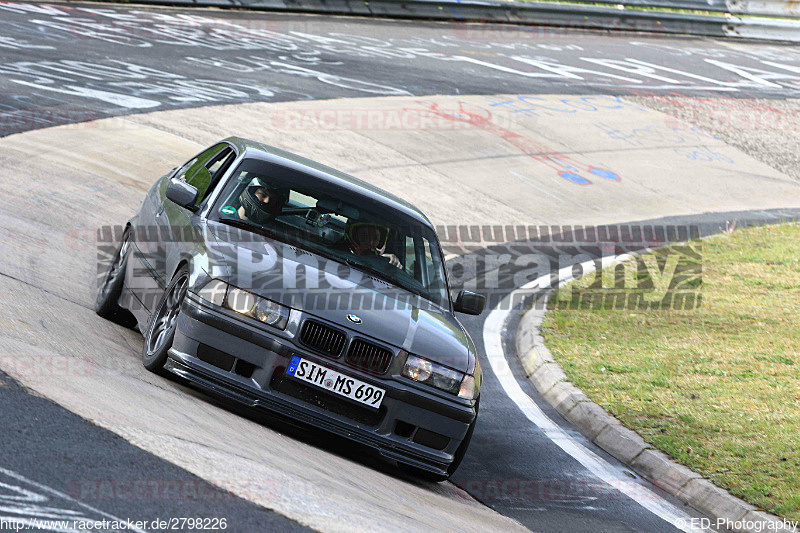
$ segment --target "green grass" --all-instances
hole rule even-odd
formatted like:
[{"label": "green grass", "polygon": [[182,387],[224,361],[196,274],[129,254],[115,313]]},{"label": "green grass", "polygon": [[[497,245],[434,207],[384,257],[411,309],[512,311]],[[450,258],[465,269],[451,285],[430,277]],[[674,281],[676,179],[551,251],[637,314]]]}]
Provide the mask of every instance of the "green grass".
[{"label": "green grass", "polygon": [[735,231],[702,241],[702,306],[693,310],[617,310],[580,308],[548,311],[542,329],[545,341],[571,381],[630,428],[640,433],[646,441],[730,492],[763,509],[791,520],[800,520],[800,224],[795,223]]}]

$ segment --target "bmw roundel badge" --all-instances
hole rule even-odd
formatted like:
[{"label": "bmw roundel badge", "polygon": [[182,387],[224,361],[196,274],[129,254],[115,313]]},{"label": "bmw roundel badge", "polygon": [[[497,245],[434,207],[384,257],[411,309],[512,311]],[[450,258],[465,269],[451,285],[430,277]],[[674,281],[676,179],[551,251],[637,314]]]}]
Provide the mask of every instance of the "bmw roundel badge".
[{"label": "bmw roundel badge", "polygon": [[362,323],[362,319],[357,316],[353,314],[348,314],[347,317],[348,320],[356,324],[360,324]]}]

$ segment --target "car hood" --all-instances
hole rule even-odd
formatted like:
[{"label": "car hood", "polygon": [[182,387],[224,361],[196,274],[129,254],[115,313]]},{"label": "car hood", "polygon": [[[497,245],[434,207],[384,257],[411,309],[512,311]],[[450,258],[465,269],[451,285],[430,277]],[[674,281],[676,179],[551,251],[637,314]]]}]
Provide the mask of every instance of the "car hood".
[{"label": "car hood", "polygon": [[333,261],[288,244],[214,222],[209,221],[208,226],[216,242],[213,246],[229,272],[229,283],[330,322],[361,336],[369,337],[463,372],[472,372],[475,366],[474,343],[450,310],[442,309],[425,299]]}]

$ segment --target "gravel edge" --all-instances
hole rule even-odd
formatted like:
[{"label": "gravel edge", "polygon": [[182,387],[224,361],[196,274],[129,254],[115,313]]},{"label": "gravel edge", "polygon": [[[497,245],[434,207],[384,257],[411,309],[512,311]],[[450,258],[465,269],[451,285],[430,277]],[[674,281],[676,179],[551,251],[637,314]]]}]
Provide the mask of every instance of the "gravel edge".
[{"label": "gravel edge", "polygon": [[800,183],[800,120],[800,99],[761,99],[718,97],[712,98],[661,95],[657,96],[625,96],[624,99],[650,109],[664,113],[678,125],[684,122],[707,132],[759,161],[772,167]]}]

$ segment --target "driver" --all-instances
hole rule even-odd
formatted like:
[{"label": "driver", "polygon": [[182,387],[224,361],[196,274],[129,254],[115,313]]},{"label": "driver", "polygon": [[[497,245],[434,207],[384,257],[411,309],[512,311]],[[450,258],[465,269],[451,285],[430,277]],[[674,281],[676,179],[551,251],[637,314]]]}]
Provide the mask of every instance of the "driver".
[{"label": "driver", "polygon": [[376,255],[389,260],[389,264],[398,268],[402,268],[402,264],[395,254],[384,254],[388,237],[388,228],[382,227],[375,224],[363,223],[359,223],[351,226],[347,234],[348,238],[350,251],[355,255]]},{"label": "driver", "polygon": [[280,212],[282,206],[281,198],[277,191],[268,188],[264,186],[254,185],[250,185],[242,192],[240,196],[241,207],[238,208],[237,213],[241,219],[263,224],[267,223],[274,219]]}]

